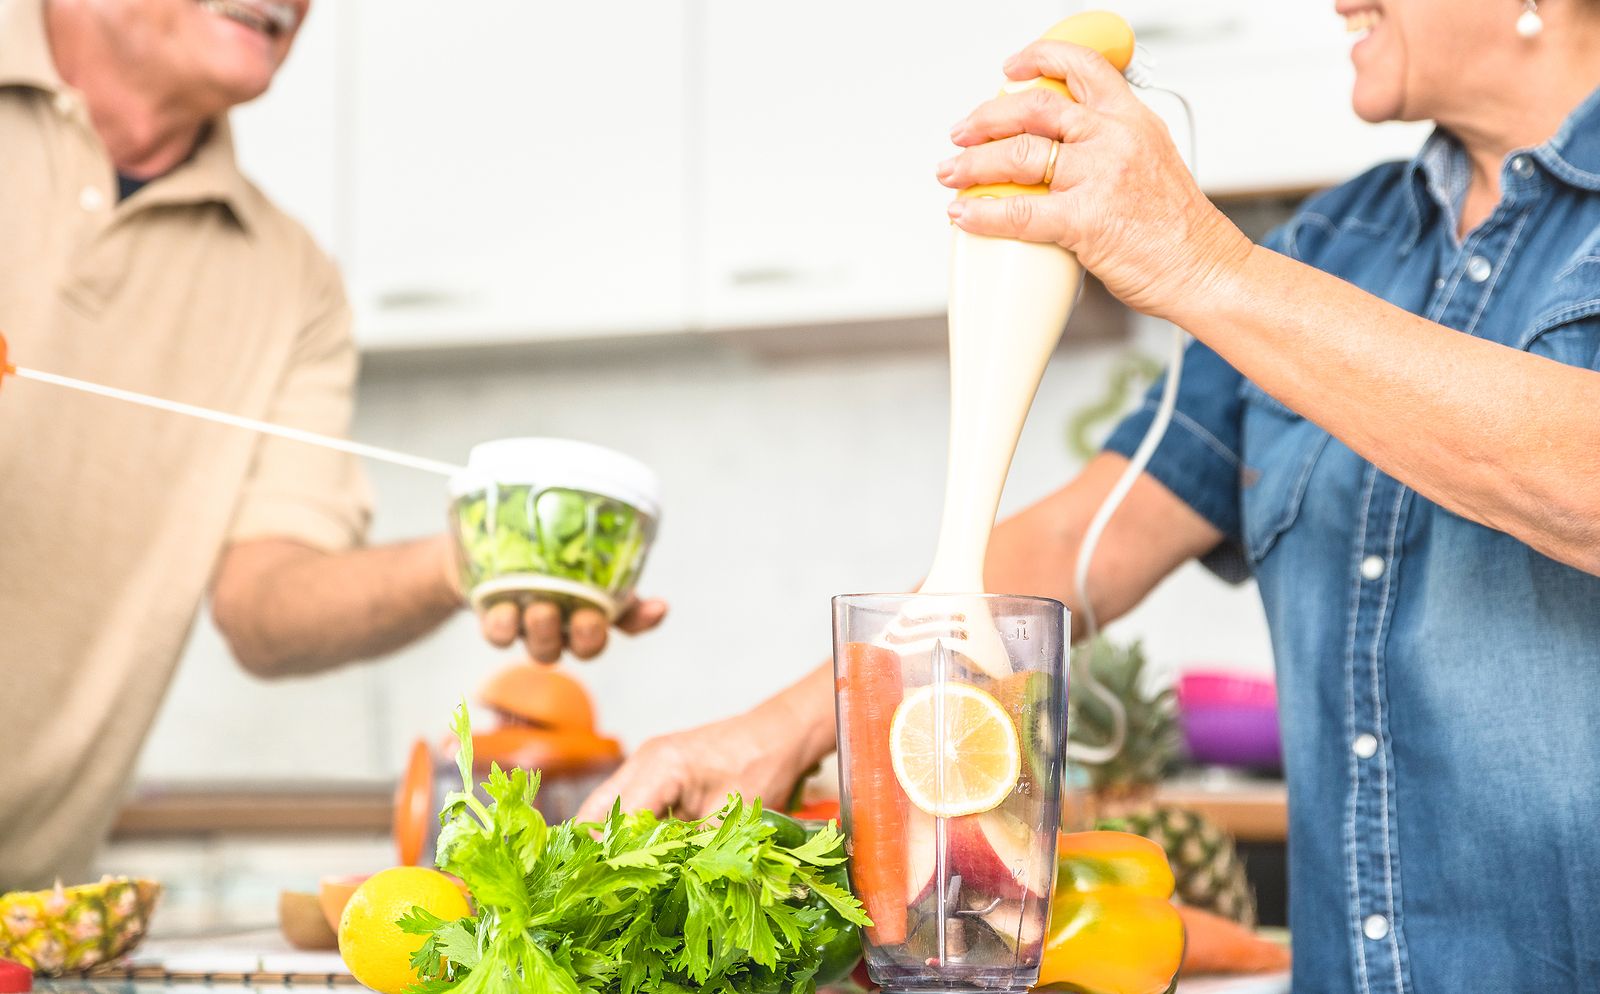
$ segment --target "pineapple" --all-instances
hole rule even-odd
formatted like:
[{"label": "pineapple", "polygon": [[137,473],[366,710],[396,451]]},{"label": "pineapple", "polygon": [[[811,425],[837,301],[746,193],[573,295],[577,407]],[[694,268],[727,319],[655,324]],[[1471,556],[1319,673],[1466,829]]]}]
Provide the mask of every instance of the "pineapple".
[{"label": "pineapple", "polygon": [[0,895],[0,957],[12,959],[42,975],[53,976],[87,970],[125,954],[142,938],[161,887],[152,881],[107,877],[98,883],[34,892],[14,892]]},{"label": "pineapple", "polygon": [[1174,768],[1182,744],[1172,687],[1150,688],[1141,644],[1119,647],[1102,636],[1076,650],[1068,726],[1072,742],[1095,748],[1112,742],[1116,728],[1109,704],[1090,687],[1082,675],[1086,667],[1126,713],[1125,737],[1118,751],[1102,763],[1083,763],[1091,786],[1080,817],[1067,819],[1088,827],[1099,826],[1122,829],[1152,839],[1165,849],[1177,882],[1177,898],[1185,904],[1218,914],[1252,928],[1256,922],[1255,900],[1231,835],[1195,812],[1158,805],[1153,797],[1157,784]]}]

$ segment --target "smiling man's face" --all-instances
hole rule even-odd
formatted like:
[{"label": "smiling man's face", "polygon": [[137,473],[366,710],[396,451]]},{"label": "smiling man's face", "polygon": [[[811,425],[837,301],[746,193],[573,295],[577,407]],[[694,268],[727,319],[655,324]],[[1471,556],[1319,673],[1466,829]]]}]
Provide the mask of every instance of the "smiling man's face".
[{"label": "smiling man's face", "polygon": [[231,105],[244,102],[263,94],[287,56],[312,0],[91,0],[90,5],[131,62],[144,72],[162,75],[160,83],[189,90],[202,88],[209,101]]}]

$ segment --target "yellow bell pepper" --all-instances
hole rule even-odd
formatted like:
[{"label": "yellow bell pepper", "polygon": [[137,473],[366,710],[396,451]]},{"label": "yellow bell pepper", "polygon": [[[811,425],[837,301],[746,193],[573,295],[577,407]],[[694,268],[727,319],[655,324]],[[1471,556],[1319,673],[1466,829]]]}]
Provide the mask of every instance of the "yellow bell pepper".
[{"label": "yellow bell pepper", "polygon": [[1060,835],[1058,846],[1058,874],[1052,901],[1038,989],[1075,991],[1084,994],[1161,994],[1171,987],[1181,963],[1184,945],[1183,923],[1170,900],[1175,884],[1164,850],[1152,841],[1129,833],[1098,831]]}]

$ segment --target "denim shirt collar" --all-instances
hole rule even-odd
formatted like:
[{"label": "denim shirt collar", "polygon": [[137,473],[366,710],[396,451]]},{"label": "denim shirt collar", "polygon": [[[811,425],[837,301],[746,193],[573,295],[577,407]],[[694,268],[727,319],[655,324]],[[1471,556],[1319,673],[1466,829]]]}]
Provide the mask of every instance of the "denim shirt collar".
[{"label": "denim shirt collar", "polygon": [[[1595,90],[1568,116],[1554,136],[1534,148],[1514,150],[1502,165],[1501,189],[1504,198],[1513,202],[1538,192],[1544,183],[1537,170],[1525,176],[1517,174],[1509,164],[1520,155],[1527,155],[1557,180],[1583,191],[1600,192],[1600,89]],[[1409,227],[1403,244],[1406,251],[1415,246],[1431,211],[1441,211],[1454,228],[1471,177],[1470,162],[1460,141],[1443,127],[1436,128],[1406,169],[1411,191]]]}]

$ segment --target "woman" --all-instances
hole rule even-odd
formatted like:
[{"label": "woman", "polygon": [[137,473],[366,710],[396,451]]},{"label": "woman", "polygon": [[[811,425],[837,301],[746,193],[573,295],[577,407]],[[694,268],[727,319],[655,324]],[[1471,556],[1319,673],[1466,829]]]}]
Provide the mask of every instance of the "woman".
[{"label": "woman", "polygon": [[[1062,243],[1128,305],[1179,324],[1198,339],[1186,358],[1178,419],[1108,536],[1089,586],[1102,615],[1122,613],[1185,558],[1200,556],[1223,571],[1246,564],[1258,579],[1276,647],[1290,794],[1291,911],[1297,992],[1600,990],[1600,781],[1600,323],[1600,1],[1588,0],[1341,0],[1339,12],[1371,33],[1356,45],[1354,107],[1367,121],[1433,119],[1439,128],[1413,162],[1384,165],[1311,201],[1263,247],[1252,246],[1195,188],[1165,130],[1098,55],[1058,43],[1034,44],[1006,63],[1008,76],[1065,78],[1081,104],[1037,89],[988,101],[954,128],[961,152],[938,168],[946,186],[1041,181],[1057,144],[1050,196],[953,202],[951,218],[967,231]],[[701,807],[727,786],[769,793],[829,743],[826,679],[821,672],[748,715],[650,744],[610,787],[625,801]],[[1150,404],[1127,420],[1079,480],[996,529],[987,589],[1069,597],[1076,537],[1151,418]],[[780,721],[799,731],[774,742]]]}]

